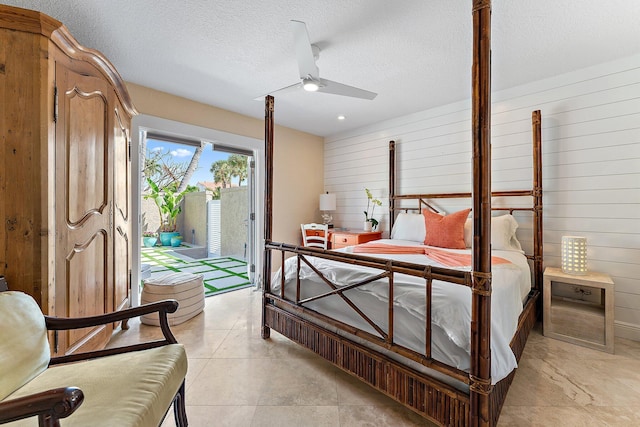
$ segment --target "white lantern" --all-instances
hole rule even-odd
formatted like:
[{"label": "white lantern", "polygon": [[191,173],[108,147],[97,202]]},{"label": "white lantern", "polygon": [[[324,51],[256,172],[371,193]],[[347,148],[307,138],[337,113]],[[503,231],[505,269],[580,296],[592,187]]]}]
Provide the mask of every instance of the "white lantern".
[{"label": "white lantern", "polygon": [[587,274],[586,257],[586,238],[577,236],[562,236],[561,253],[562,272],[574,275],[583,275]]}]

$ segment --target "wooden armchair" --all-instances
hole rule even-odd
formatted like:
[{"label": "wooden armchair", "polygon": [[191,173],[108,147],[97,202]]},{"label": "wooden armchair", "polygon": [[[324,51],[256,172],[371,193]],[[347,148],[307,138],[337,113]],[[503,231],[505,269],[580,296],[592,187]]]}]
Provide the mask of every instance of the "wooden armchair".
[{"label": "wooden armchair", "polygon": [[[29,296],[20,292],[0,292],[0,424],[8,423],[12,426],[34,426],[36,416],[39,426],[60,426],[59,420],[66,417],[63,426],[160,426],[172,402],[177,427],[187,427],[184,394],[187,359],[184,347],[178,343],[169,328],[167,314],[177,311],[178,303],[172,299],[98,316],[72,319],[44,316],[35,301]],[[47,330],[69,330],[121,321],[158,311],[164,339],[122,347],[51,358]]]}]

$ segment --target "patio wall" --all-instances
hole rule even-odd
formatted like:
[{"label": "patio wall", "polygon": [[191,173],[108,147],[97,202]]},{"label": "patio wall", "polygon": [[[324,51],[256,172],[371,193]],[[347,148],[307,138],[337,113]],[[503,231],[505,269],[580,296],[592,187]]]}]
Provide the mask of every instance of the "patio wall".
[{"label": "patio wall", "polygon": [[207,210],[206,205],[207,201],[211,200],[213,196],[204,191],[199,192],[192,192],[185,194],[184,200],[182,206],[182,211],[178,218],[178,230],[183,237],[183,242],[205,247],[207,246]]},{"label": "patio wall", "polygon": [[248,201],[247,186],[239,187],[221,189],[221,204],[221,254],[225,256],[232,256],[243,259],[247,240]]},{"label": "patio wall", "polygon": [[154,201],[150,199],[145,199],[144,196],[141,200],[141,231],[152,231],[154,232],[159,230],[161,223],[161,219],[159,214],[158,209]]}]

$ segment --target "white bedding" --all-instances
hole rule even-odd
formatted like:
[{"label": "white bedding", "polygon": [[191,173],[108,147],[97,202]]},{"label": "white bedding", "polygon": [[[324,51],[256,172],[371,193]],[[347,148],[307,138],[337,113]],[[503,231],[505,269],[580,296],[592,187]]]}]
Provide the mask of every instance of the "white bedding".
[{"label": "white bedding", "polygon": [[[529,266],[525,256],[519,251],[494,251],[492,255],[508,259],[511,263],[492,265],[492,327],[491,331],[492,383],[496,383],[505,377],[518,365],[509,344],[517,328],[518,318],[531,285]],[[434,280],[432,288],[432,355],[436,360],[469,372],[470,359],[471,290],[467,287]],[[420,278],[397,273],[394,278],[394,342],[424,354],[425,329],[425,280]],[[387,309],[388,281],[384,279],[344,292],[356,305],[386,331],[387,325]],[[379,270],[315,258],[309,258],[318,269],[332,282],[342,286],[357,282],[379,272]],[[307,307],[376,335],[375,330],[363,320],[336,295],[309,303]],[[329,291],[329,287],[305,264],[301,262],[301,299]],[[372,256],[426,265],[443,266],[421,254],[366,254]],[[286,295],[288,299],[295,299],[296,256],[285,262]],[[411,241],[382,239],[376,242],[406,246],[419,244]],[[277,271],[272,281],[271,292],[279,293],[281,272]],[[449,251],[459,253],[470,253],[470,249]],[[353,246],[339,250],[352,253]],[[460,270],[470,270],[470,267],[461,267]]]}]

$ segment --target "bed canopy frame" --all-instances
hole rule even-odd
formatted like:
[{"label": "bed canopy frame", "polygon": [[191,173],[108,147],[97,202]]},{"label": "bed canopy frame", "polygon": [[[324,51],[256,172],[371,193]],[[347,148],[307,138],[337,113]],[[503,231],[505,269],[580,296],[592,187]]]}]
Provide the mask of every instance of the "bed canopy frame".
[{"label": "bed canopy frame", "polygon": [[[531,201],[531,207],[499,207],[492,210],[529,211],[533,214],[533,254],[526,254],[533,267],[532,287],[519,319],[517,331],[510,344],[515,356],[519,360],[528,336],[538,317],[542,282],[542,205],[541,128],[540,111],[532,112],[533,162],[533,187],[527,190],[491,192],[490,128],[491,124],[490,53],[491,0],[473,0],[472,132],[473,150],[473,184],[471,193],[396,195],[395,142],[390,142],[389,161],[389,196],[391,226],[397,211],[407,209],[399,206],[401,200],[416,200],[419,207],[429,206],[428,200],[442,198],[471,198],[473,215],[472,272],[462,271],[373,258],[361,255],[313,249],[272,241],[273,191],[273,123],[274,99],[270,95],[265,98],[265,150],[266,158],[264,279],[262,314],[262,338],[269,338],[271,328],[315,352],[327,360],[427,418],[441,425],[470,426],[496,425],[500,411],[515,372],[493,385],[491,379],[491,228],[492,197],[525,197]],[[284,273],[279,295],[271,292],[272,251],[280,252],[283,272],[286,253],[298,256],[298,265],[303,262],[311,266],[306,257],[315,257],[379,269],[381,274],[362,282],[340,287],[323,278],[331,290],[322,296],[337,295],[351,305],[343,292],[374,280],[387,279],[389,283],[388,328],[385,332],[374,325],[378,336],[350,326],[309,309],[303,305],[310,300],[300,300],[299,279],[296,301],[285,299]],[[469,374],[431,358],[430,332],[431,283],[434,279],[471,287],[471,368]],[[396,272],[424,278],[426,285],[427,318],[425,352],[421,353],[396,344],[393,337],[393,276]],[[468,385],[468,392],[462,391],[402,361],[402,357]],[[390,357],[388,351],[401,357]]]}]

